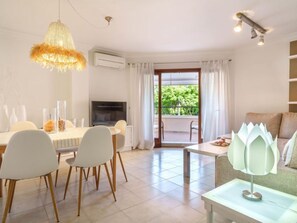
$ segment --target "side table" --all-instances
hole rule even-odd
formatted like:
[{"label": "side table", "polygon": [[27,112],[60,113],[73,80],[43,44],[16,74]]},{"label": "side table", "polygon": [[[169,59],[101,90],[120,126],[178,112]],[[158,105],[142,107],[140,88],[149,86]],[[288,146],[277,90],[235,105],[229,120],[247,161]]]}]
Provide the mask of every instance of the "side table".
[{"label": "side table", "polygon": [[190,159],[191,153],[195,153],[203,155],[211,156],[216,158],[218,156],[226,153],[228,149],[228,147],[225,147],[217,146],[210,144],[213,142],[207,142],[205,143],[204,143],[188,146],[184,148],[183,154],[183,158],[184,164],[183,163],[184,173],[184,177],[190,177]]},{"label": "side table", "polygon": [[251,201],[242,197],[242,191],[250,188],[250,182],[237,179],[231,181],[202,195],[202,199],[205,203],[205,208],[207,211],[207,223],[213,223],[213,211],[233,221],[243,223],[258,223],[262,222],[269,223],[297,223],[297,196],[295,196],[288,194],[262,186],[254,184],[255,191],[260,192],[263,197],[261,201]]}]

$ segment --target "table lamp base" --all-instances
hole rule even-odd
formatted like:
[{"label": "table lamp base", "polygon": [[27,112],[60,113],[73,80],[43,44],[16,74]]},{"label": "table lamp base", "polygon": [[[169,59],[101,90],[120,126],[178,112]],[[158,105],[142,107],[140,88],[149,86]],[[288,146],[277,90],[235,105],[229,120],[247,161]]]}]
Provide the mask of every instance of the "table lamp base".
[{"label": "table lamp base", "polygon": [[251,193],[250,191],[246,190],[245,189],[242,193],[242,196],[246,199],[253,201],[261,201],[262,199],[262,195],[260,193],[256,192]]}]

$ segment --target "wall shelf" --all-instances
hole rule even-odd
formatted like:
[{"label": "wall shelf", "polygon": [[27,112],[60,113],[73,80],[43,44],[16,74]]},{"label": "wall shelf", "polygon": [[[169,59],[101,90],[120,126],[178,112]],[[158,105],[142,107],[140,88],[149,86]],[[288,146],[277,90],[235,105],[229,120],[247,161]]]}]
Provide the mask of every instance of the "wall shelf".
[{"label": "wall shelf", "polygon": [[297,80],[297,78],[291,78],[290,77],[289,82],[296,82]]},{"label": "wall shelf", "polygon": [[290,42],[290,47],[289,66],[289,97],[288,102],[289,112],[297,112],[297,40]]}]

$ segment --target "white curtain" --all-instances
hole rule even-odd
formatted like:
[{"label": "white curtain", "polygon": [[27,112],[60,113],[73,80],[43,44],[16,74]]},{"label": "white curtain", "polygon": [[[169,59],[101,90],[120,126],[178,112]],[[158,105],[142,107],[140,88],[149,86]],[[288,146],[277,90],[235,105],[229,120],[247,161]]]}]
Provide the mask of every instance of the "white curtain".
[{"label": "white curtain", "polygon": [[202,113],[201,111],[202,119],[202,129],[203,141],[205,142],[216,139],[219,136],[225,134],[230,133],[229,114],[230,116],[230,100],[229,77],[229,61],[208,61],[206,62],[202,62],[201,67],[201,101]]},{"label": "white curtain", "polygon": [[154,146],[154,137],[153,133],[154,119],[154,67],[152,63],[138,63],[136,64],[130,64],[130,104],[131,122],[133,126],[134,130],[134,147],[141,149],[152,149]]}]

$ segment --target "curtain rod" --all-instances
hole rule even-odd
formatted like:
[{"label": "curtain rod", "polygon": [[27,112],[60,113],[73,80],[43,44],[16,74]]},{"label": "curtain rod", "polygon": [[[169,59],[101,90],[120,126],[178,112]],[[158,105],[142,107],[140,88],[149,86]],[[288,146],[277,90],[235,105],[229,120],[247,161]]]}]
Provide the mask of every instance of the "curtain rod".
[{"label": "curtain rod", "polygon": [[[177,62],[158,62],[154,63],[153,61],[153,63],[157,65],[166,64],[174,64],[189,63],[197,63],[202,62],[217,61],[215,60],[203,60],[201,61],[193,61]],[[231,60],[233,59],[221,59],[225,61],[226,60],[229,62],[233,61]],[[128,63],[128,65],[133,64],[135,63]],[[139,62],[134,62],[137,63]]]}]

